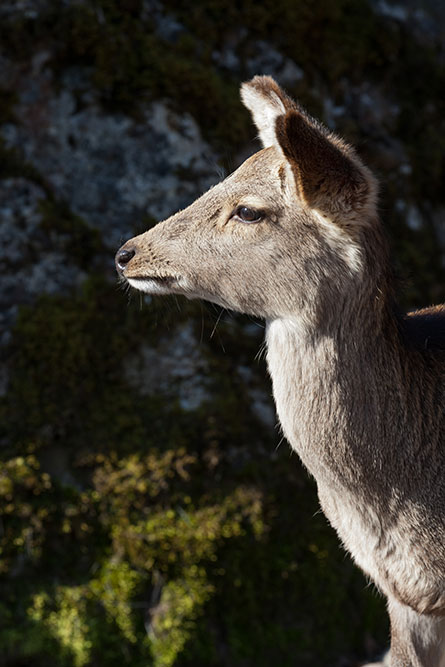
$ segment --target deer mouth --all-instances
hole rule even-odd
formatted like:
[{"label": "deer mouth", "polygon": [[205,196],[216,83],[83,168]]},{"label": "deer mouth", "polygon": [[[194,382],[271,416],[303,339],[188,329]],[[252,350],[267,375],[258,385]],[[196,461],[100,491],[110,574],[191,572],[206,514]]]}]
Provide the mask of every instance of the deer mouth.
[{"label": "deer mouth", "polygon": [[149,276],[132,276],[127,278],[128,281],[140,281],[144,282],[153,281],[159,284],[168,286],[177,279],[173,276],[153,276],[147,275]]},{"label": "deer mouth", "polygon": [[178,278],[174,276],[131,276],[126,277],[129,284],[136,289],[151,294],[166,294],[171,293],[177,284]]}]

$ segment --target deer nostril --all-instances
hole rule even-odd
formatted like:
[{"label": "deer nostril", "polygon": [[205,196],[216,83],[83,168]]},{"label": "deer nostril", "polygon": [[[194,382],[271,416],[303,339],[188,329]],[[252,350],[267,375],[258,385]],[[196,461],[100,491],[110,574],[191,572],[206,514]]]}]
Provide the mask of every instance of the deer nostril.
[{"label": "deer nostril", "polygon": [[117,252],[116,257],[116,264],[119,270],[125,270],[126,266],[135,255],[135,250],[133,249],[125,250],[127,249],[122,249]]}]

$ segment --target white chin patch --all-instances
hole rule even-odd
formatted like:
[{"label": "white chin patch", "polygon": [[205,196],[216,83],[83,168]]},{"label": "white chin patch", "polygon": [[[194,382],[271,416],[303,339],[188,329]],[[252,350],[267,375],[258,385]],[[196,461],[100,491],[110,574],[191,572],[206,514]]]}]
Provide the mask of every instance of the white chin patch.
[{"label": "white chin patch", "polygon": [[145,280],[143,279],[136,279],[128,278],[127,280],[132,287],[141,291],[151,294],[171,294],[172,290],[168,286],[160,284],[158,281],[150,279]]}]

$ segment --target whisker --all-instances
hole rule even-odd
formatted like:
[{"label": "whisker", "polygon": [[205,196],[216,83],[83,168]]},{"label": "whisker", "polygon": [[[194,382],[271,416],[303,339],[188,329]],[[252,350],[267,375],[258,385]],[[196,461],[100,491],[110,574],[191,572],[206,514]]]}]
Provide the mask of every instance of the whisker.
[{"label": "whisker", "polygon": [[282,436],[275,449],[275,452],[277,452],[279,448],[285,439],[285,438],[286,437]]},{"label": "whisker", "polygon": [[225,310],[226,309],[221,309],[218,317],[212,331],[210,335],[210,339],[212,339],[215,332],[218,324]]},{"label": "whisker", "polygon": [[262,341],[254,360],[258,362],[265,358],[267,347],[266,341]]}]

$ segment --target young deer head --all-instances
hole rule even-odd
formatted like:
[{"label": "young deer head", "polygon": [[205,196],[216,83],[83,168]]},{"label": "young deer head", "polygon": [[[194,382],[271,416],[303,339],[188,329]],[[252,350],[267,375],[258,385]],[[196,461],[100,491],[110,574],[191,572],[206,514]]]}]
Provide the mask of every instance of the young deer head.
[{"label": "young deer head", "polygon": [[352,148],[309,116],[268,77],[257,77],[242,86],[242,100],[251,112],[264,147],[224,180],[183,211],[127,242],[116,254],[117,271],[134,287],[152,294],[177,294],[209,300],[226,307],[267,319],[268,362],[279,418],[286,436],[316,480],[322,508],[355,560],[388,597],[392,628],[391,666],[442,667],[445,663],[445,554],[445,487],[437,471],[445,465],[445,358],[445,309],[439,308],[401,317],[394,312],[386,245],[376,210],[376,181]]},{"label": "young deer head", "polygon": [[351,148],[312,119],[299,107],[268,77],[256,77],[241,88],[243,101],[253,114],[264,148],[249,159],[235,172],[188,207],[149,231],[127,242],[117,254],[117,268],[133,287],[150,293],[163,294],[172,293],[209,300],[235,310],[271,319],[297,315],[304,320],[326,316],[332,309],[332,303],[341,303],[349,292],[355,291],[364,269],[364,259],[359,238],[366,228],[375,224],[376,181]]}]

